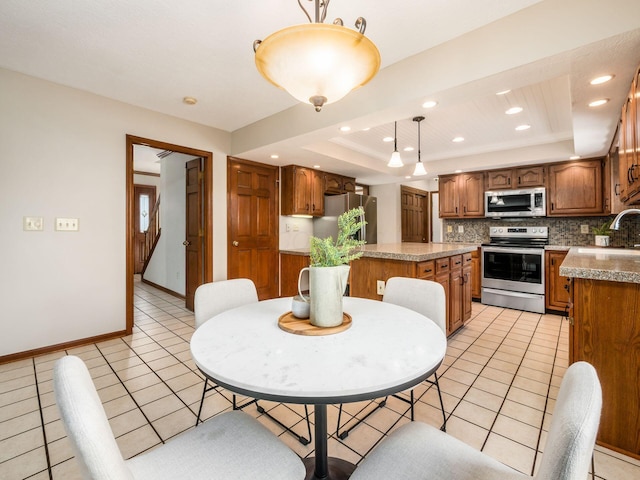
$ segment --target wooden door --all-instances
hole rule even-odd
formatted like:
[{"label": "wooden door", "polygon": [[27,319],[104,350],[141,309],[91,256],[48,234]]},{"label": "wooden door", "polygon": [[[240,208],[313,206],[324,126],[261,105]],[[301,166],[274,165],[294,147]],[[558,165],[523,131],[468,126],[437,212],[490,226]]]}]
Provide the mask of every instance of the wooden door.
[{"label": "wooden door", "polygon": [[260,300],[278,297],[278,191],[277,187],[278,171],[276,167],[229,157],[227,170],[228,176],[228,243],[227,248],[228,278],[249,278],[255,283]]},{"label": "wooden door", "polygon": [[134,273],[138,274],[142,272],[146,258],[144,253],[145,237],[145,233],[149,226],[150,215],[154,208],[156,199],[156,187],[152,185],[134,185],[134,200],[135,218]]},{"label": "wooden door", "polygon": [[462,257],[461,255],[457,255],[450,258],[451,267],[448,304],[449,302],[449,319],[448,324],[450,333],[453,332],[462,326],[463,322],[463,313],[462,302],[463,292]]},{"label": "wooden door", "polygon": [[549,166],[549,190],[547,198],[548,210],[548,215],[568,216],[602,214],[604,210],[603,193],[603,182],[602,178],[603,163],[601,159],[565,163]]},{"label": "wooden door", "polygon": [[559,311],[564,311],[568,309],[569,299],[568,285],[571,278],[560,276],[559,272],[560,266],[564,260],[568,252],[566,251],[546,251],[546,263],[545,268],[546,280],[546,308],[550,310]]},{"label": "wooden door", "polygon": [[409,187],[401,186],[401,233],[402,242],[429,242],[429,192],[424,191]]},{"label": "wooden door", "polygon": [[185,240],[183,244],[185,245],[185,307],[191,311],[194,307],[194,295],[198,286],[205,282],[204,277],[204,269],[203,242],[204,238],[203,193],[203,158],[197,158],[185,163],[186,173],[185,177],[186,185]]},{"label": "wooden door", "polygon": [[310,171],[311,179],[310,214],[316,216],[324,216],[324,174],[321,172]]}]

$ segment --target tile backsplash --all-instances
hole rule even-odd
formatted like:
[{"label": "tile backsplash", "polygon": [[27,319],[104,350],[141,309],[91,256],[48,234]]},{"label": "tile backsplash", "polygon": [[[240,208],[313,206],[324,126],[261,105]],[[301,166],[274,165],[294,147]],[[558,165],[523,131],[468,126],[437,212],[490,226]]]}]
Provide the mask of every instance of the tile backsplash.
[{"label": "tile backsplash", "polygon": [[[560,246],[579,246],[594,245],[594,235],[591,229],[596,226],[600,226],[606,221],[612,220],[615,215],[599,217],[574,217],[566,218],[552,217],[521,219],[507,219],[499,220],[483,218],[479,219],[444,219],[443,224],[443,242],[464,242],[481,244],[489,241],[489,227],[494,226],[549,226],[549,244]],[[610,232],[610,246],[630,248],[636,244],[640,244],[640,219],[636,215],[623,218],[620,230]],[[589,234],[581,233],[581,225],[589,225]],[[448,226],[452,226],[452,232],[448,233]],[[458,231],[461,226],[464,232]]]}]

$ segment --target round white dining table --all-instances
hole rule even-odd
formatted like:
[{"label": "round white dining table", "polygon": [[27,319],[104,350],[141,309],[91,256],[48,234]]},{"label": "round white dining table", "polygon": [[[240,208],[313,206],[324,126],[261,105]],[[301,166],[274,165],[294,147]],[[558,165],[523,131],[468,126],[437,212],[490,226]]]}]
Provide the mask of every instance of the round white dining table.
[{"label": "round white dining table", "polygon": [[212,318],[194,332],[190,345],[193,358],[200,371],[215,383],[237,393],[254,398],[287,403],[313,404],[315,417],[315,459],[305,459],[309,479],[335,479],[348,478],[355,466],[345,460],[327,457],[327,405],[367,400],[393,394],[413,387],[434,373],[444,358],[446,350],[446,337],[437,325],[417,312],[385,302],[344,296],[343,310],[353,318],[350,328],[336,334],[316,336],[299,335],[284,331],[278,325],[278,317],[291,310],[291,298],[282,298],[252,303],[226,311]]}]

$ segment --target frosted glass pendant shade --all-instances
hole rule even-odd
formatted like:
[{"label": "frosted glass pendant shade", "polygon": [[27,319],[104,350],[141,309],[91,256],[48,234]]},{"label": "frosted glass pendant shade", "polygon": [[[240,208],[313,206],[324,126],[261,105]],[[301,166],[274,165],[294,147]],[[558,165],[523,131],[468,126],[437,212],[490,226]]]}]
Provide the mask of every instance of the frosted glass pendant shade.
[{"label": "frosted glass pendant shade", "polygon": [[399,152],[397,150],[392,153],[392,154],[388,164],[386,165],[389,167],[398,168],[403,166],[403,163],[400,156]]},{"label": "frosted glass pendant shade", "polygon": [[427,171],[425,170],[424,165],[420,160],[416,164],[413,174],[413,176],[419,176],[426,175]]},{"label": "frosted glass pendant shade", "polygon": [[364,85],[372,79],[380,68],[380,54],[375,44],[359,32],[339,25],[318,23],[310,23],[290,27],[277,31],[263,40],[255,50],[256,67],[263,77],[275,85],[285,90],[300,102],[313,104],[318,112],[325,105],[338,101],[354,89]]}]

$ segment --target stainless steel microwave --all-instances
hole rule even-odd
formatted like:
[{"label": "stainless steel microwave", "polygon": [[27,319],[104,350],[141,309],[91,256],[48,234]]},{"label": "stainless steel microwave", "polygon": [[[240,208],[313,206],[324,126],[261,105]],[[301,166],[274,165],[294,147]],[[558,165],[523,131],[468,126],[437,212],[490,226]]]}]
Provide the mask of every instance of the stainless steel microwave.
[{"label": "stainless steel microwave", "polygon": [[511,217],[541,217],[546,215],[546,191],[544,187],[515,190],[495,191],[489,191],[485,192],[485,216],[494,218]]}]

